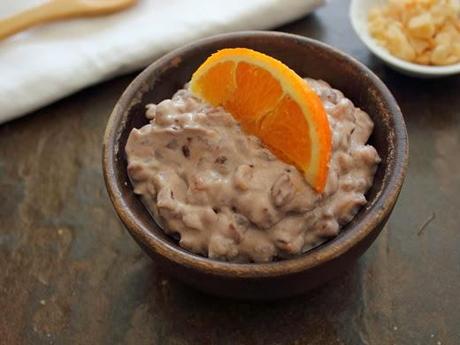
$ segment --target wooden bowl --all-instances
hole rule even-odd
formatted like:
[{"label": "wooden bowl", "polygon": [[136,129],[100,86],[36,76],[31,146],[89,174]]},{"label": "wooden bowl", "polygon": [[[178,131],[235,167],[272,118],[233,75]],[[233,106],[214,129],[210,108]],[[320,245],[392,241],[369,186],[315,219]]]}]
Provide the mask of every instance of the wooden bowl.
[{"label": "wooden bowl", "polygon": [[[165,272],[194,287],[213,294],[230,297],[250,299],[265,299],[285,297],[302,293],[325,282],[346,269],[370,246],[382,229],[392,211],[399,194],[406,173],[408,160],[408,142],[405,124],[399,107],[390,92],[378,77],[363,65],[344,53],[317,41],[294,35],[275,32],[241,32],[221,35],[201,40],[167,54],[146,68],[128,87],[116,105],[107,124],[103,147],[103,169],[107,190],[117,213],[131,235]],[[284,62],[302,76],[325,80],[335,88],[339,89],[357,105],[369,113],[376,126],[370,142],[377,150],[382,159],[375,176],[375,182],[366,195],[369,201],[337,237],[294,259],[261,264],[239,264],[220,262],[193,254],[179,247],[176,241],[164,234],[136,195],[127,176],[127,162],[124,150],[129,132],[146,124],[145,111],[146,104],[169,98],[188,81],[195,70],[209,55],[219,49],[230,47],[248,47],[268,54]]]}]

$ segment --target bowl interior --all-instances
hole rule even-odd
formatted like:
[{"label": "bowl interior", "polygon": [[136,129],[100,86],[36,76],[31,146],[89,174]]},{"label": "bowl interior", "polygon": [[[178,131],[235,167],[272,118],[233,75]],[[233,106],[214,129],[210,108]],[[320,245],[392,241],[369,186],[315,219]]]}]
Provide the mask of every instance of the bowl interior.
[{"label": "bowl interior", "polygon": [[[156,103],[170,97],[188,81],[195,70],[209,55],[219,49],[233,47],[247,47],[266,53],[282,61],[302,76],[325,80],[333,87],[339,89],[358,106],[368,113],[376,125],[370,142],[377,150],[382,159],[375,176],[375,183],[366,195],[369,202],[341,232],[339,236],[308,252],[304,256],[320,251],[324,247],[330,246],[357,230],[356,225],[361,223],[365,217],[372,217],[369,213],[375,204],[382,201],[382,193],[391,178],[396,166],[403,170],[405,158],[405,128],[399,109],[390,93],[377,77],[359,63],[339,52],[319,42],[292,35],[277,33],[253,33],[246,33],[223,35],[217,38],[206,39],[166,55],[146,69],[127,89],[118,103],[110,120],[106,134],[105,143],[109,150],[113,150],[113,175],[116,186],[116,199],[122,200],[123,206],[128,208],[131,216],[155,237],[163,241],[173,250],[190,254],[178,246],[176,242],[162,232],[134,192],[127,175],[127,163],[124,148],[131,129],[141,127],[148,122],[145,116],[145,106],[149,103]],[[395,160],[398,145],[403,153]],[[201,257],[200,260],[212,261]]]}]

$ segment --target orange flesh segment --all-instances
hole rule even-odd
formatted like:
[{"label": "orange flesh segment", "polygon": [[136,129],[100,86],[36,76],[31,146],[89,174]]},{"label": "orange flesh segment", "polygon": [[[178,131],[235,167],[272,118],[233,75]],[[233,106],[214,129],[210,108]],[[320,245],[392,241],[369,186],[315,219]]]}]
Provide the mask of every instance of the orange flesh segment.
[{"label": "orange flesh segment", "polygon": [[221,104],[226,98],[228,96],[233,94],[235,87],[235,85],[233,81],[234,77],[234,69],[236,64],[232,61],[226,61],[228,62],[223,62],[216,65],[207,72],[206,78],[202,78],[200,82],[202,90],[209,90],[206,93],[206,101],[216,106]]},{"label": "orange flesh segment", "polygon": [[209,57],[192,76],[190,87],[192,93],[215,106],[223,106],[240,124],[245,132],[256,136],[280,159],[297,167],[304,175],[308,183],[318,192],[323,192],[327,181],[331,148],[331,135],[328,120],[322,102],[303,79],[281,62],[264,54],[245,48],[222,49]]},{"label": "orange flesh segment", "polygon": [[[309,136],[304,134],[309,132],[308,124],[303,118],[304,116],[299,106],[289,96],[285,96],[270,116],[265,117],[260,128],[260,138],[268,147],[277,152],[277,155],[282,155],[284,161],[295,162],[310,161],[310,157],[311,153],[310,148],[311,145]],[[293,123],[297,126],[289,125]]]}]

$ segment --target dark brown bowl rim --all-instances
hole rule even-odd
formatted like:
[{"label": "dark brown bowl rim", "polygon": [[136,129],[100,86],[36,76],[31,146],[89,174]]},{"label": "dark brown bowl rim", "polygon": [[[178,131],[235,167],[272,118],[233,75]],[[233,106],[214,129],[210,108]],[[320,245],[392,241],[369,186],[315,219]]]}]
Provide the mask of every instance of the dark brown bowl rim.
[{"label": "dark brown bowl rim", "polygon": [[[406,174],[408,162],[408,142],[406,129],[402,114],[398,105],[391,93],[384,84],[375,74],[362,64],[348,55],[330,46],[318,41],[293,34],[265,31],[245,31],[218,35],[196,41],[183,47],[172,51],[154,62],[141,72],[127,88],[115,106],[107,124],[103,142],[103,173],[109,196],[120,218],[134,238],[159,255],[177,264],[204,272],[226,277],[257,278],[279,277],[300,272],[325,263],[342,255],[367,237],[378,224],[385,221],[386,216],[390,213],[396,201]],[[158,237],[136,219],[128,203],[122,198],[121,187],[117,182],[115,171],[116,149],[116,143],[119,137],[119,126],[124,123],[124,113],[134,101],[138,90],[144,86],[144,81],[159,67],[178,56],[183,56],[186,51],[193,50],[201,46],[230,39],[255,36],[263,38],[288,39],[295,39],[332,53],[347,61],[362,72],[376,87],[380,92],[392,116],[396,143],[395,149],[392,153],[394,161],[393,168],[386,180],[379,194],[360,221],[341,235],[314,249],[296,258],[268,263],[260,263],[240,264],[217,261],[188,252],[176,245],[171,244]]]}]

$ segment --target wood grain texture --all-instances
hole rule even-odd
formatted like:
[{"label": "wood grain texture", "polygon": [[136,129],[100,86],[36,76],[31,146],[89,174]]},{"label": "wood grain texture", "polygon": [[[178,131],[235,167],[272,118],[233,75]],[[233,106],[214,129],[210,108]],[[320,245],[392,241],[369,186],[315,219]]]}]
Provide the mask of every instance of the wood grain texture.
[{"label": "wood grain texture", "polygon": [[[0,126],[0,344],[150,344],[171,345],[194,344],[281,344],[403,344],[460,344],[460,291],[460,212],[460,159],[460,77],[425,81],[404,77],[386,68],[370,54],[354,35],[346,17],[348,1],[332,0],[327,7],[280,30],[318,38],[354,56],[372,68],[384,81],[395,95],[405,116],[411,147],[409,172],[399,200],[386,229],[353,270],[308,295],[290,300],[256,304],[213,298],[194,291],[161,275],[152,262],[132,240],[117,219],[106,194],[100,167],[102,137],[107,119],[115,102],[134,75],[121,78],[93,87],[23,118]],[[418,230],[434,212],[436,216],[418,237]]]}]

